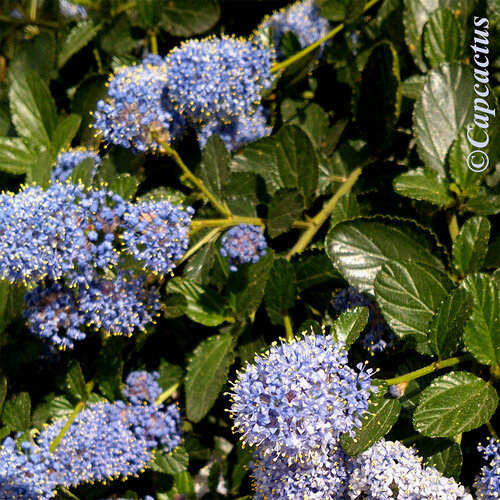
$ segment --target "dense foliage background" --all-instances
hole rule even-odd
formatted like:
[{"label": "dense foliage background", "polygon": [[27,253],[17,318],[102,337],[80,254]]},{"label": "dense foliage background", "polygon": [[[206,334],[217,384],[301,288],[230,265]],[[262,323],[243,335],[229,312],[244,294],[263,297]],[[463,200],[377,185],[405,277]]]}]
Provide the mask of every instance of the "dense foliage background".
[{"label": "dense foliage background", "polygon": [[[489,18],[489,104],[494,108],[499,92],[498,0],[382,0],[364,12],[364,1],[316,0],[324,18],[343,27],[319,54],[316,49],[277,71],[273,87],[262,96],[273,134],[230,152],[215,133],[201,151],[192,129],[174,146],[183,161],[227,212],[221,215],[186,175],[173,155],[140,153],[102,142],[92,125],[97,102],[106,97],[108,77],[118,68],[135,63],[152,50],[164,55],[189,37],[228,34],[250,36],[264,16],[289,3],[271,1],[161,0],[81,0],[75,3],[87,7],[88,17],[63,16],[56,1],[2,1],[0,75],[0,188],[16,193],[26,181],[47,187],[58,153],[74,145],[98,151],[103,159],[93,180],[89,162],[76,166],[72,180],[97,185],[104,183],[127,200],[166,198],[195,208],[188,253],[171,275],[147,277],[161,288],[161,313],[155,323],[129,337],[90,334],[73,349],[46,352],[43,341],[29,332],[23,317],[25,285],[0,281],[0,436],[29,436],[56,417],[68,416],[79,402],[121,399],[122,381],[131,370],[157,370],[166,399],[179,404],[183,418],[183,444],[171,455],[157,452],[154,464],[136,478],[57,491],[59,498],[165,498],[194,497],[195,487],[210,499],[253,496],[248,467],[253,450],[241,447],[231,429],[229,390],[238,370],[277,339],[326,328],[337,339],[348,340],[351,365],[365,360],[379,372],[374,376],[400,385],[389,392],[386,383],[373,399],[370,414],[354,437],[341,441],[347,454],[355,456],[383,437],[415,446],[426,462],[470,488],[484,463],[476,447],[500,430],[498,404],[500,369],[498,213],[500,209],[500,134],[498,118],[489,117],[489,168],[480,174],[466,168],[471,149],[465,129],[474,119],[473,16]],[[233,272],[219,252],[223,232],[242,221],[263,227],[268,246],[266,256]],[[341,313],[332,306],[334,294],[350,285],[374,302],[395,338],[385,350],[373,352],[359,341],[369,315],[366,307]],[[302,48],[290,32],[281,41],[281,60],[288,60]]]}]

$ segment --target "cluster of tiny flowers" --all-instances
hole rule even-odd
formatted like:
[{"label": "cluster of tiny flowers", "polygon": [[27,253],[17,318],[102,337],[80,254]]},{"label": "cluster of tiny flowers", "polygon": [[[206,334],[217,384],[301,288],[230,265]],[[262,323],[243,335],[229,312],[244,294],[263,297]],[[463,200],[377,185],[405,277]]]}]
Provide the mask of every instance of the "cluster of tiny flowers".
[{"label": "cluster of tiny flowers", "polygon": [[63,182],[67,180],[76,166],[89,157],[93,160],[94,167],[93,174],[94,176],[101,162],[101,157],[95,152],[82,147],[79,148],[72,148],[66,151],[59,153],[56,160],[56,164],[52,173],[52,182],[57,181]]},{"label": "cluster of tiny flowers", "polygon": [[139,405],[145,403],[153,403],[163,391],[157,381],[160,376],[158,372],[148,372],[143,370],[130,372],[125,381],[125,384],[122,393],[132,404]]},{"label": "cluster of tiny flowers", "polygon": [[274,499],[279,500],[294,500],[298,499],[319,500],[330,498],[343,498],[347,488],[350,468],[348,456],[339,448],[335,447],[330,449],[323,455],[311,458],[303,463],[299,461],[291,463],[279,455],[265,455],[258,449],[254,454],[254,461],[251,466],[254,483],[256,500]]},{"label": "cluster of tiny flowers", "polygon": [[[69,487],[86,482],[103,481],[114,478],[135,475],[143,471],[152,458],[152,452],[146,441],[139,439],[128,425],[121,420],[120,408],[117,404],[105,403],[93,403],[79,413],[71,425],[70,431],[65,433],[46,464],[47,469],[55,479],[58,485]],[[44,428],[35,441],[41,449],[49,450],[51,444],[67,422],[67,418],[61,418]]]},{"label": "cluster of tiny flowers", "polygon": [[97,109],[94,114],[95,118],[95,127],[102,135],[104,141],[140,152],[163,150],[162,142],[168,143],[174,141],[182,134],[184,127],[182,120],[165,99],[165,91],[168,80],[168,72],[166,64],[155,58],[148,57],[143,63],[123,68],[113,75],[108,84],[108,95],[106,100],[100,100],[97,104]]},{"label": "cluster of tiny flowers", "polygon": [[[270,30],[274,45],[279,56],[283,56],[280,46],[283,35],[288,32],[292,32],[296,37],[302,48],[312,44],[327,35],[329,28],[328,20],[320,16],[320,12],[318,8],[312,0],[302,0],[271,15],[266,17],[257,29],[257,37],[261,33]],[[322,51],[324,46],[319,50]]]},{"label": "cluster of tiny flowers", "polygon": [[46,450],[41,450],[27,442],[22,442],[19,450],[14,439],[7,436],[0,447],[0,499],[5,500],[11,500],[16,499],[20,500],[47,499],[53,497],[56,484],[47,470],[45,463],[49,455]]},{"label": "cluster of tiny flowers", "polygon": [[154,273],[166,274],[172,271],[175,266],[174,262],[182,258],[188,248],[188,233],[194,211],[191,207],[183,208],[174,205],[167,200],[156,202],[148,201],[129,206],[127,211],[124,215],[124,227],[122,239],[125,244],[126,251],[135,257],[142,264],[144,268]]},{"label": "cluster of tiny flowers", "polygon": [[76,186],[57,183],[52,185],[45,191],[38,186],[26,187],[16,194],[8,193],[0,195],[0,277],[11,281],[28,282],[36,282],[44,278],[57,279],[75,267],[85,252],[85,237],[83,229],[78,223],[79,210],[75,202],[76,198],[81,195],[81,190]]},{"label": "cluster of tiny flowers", "polygon": [[354,287],[349,287],[338,292],[334,297],[332,301],[333,308],[338,312],[342,312],[357,307],[368,307],[369,311],[369,315],[368,322],[360,337],[360,342],[363,347],[372,353],[379,352],[387,352],[394,344],[394,334],[389,328],[383,319],[377,306],[360,293]]},{"label": "cluster of tiny flowers", "polygon": [[251,263],[255,264],[262,257],[266,255],[267,243],[263,234],[260,226],[240,224],[229,229],[221,239],[221,243],[220,254],[224,257],[228,258],[230,272],[236,272],[240,264]]},{"label": "cluster of tiny flowers", "polygon": [[231,413],[234,420],[234,429],[242,434],[242,440],[248,445],[257,445],[263,454],[279,454],[290,461],[324,455],[327,450],[337,446],[343,433],[354,434],[354,429],[361,427],[361,419],[367,413],[370,393],[377,389],[371,383],[372,369],[364,370],[364,364],[357,364],[358,372],[347,366],[347,352],[343,344],[335,342],[330,336],[308,335],[301,340],[273,345],[264,357],[256,356],[254,364],[248,364],[244,372],[239,373],[237,381],[233,387]]},{"label": "cluster of tiny flowers", "polygon": [[491,500],[500,498],[500,441],[493,438],[491,438],[489,443],[486,447],[478,446],[478,451],[483,452],[485,460],[490,460],[489,465],[482,468],[481,475],[476,477],[474,485],[476,492],[476,498],[479,499]]},{"label": "cluster of tiny flowers", "polygon": [[262,107],[260,106],[262,90],[270,88],[272,82],[271,67],[274,57],[274,52],[246,39],[224,36],[220,38],[212,37],[200,41],[192,40],[184,43],[172,50],[166,59],[169,79],[166,95],[174,107],[198,132],[199,139],[203,147],[210,134],[217,133],[221,135],[229,149],[233,150],[247,142],[269,134],[271,129],[266,126]]},{"label": "cluster of tiny flowers", "polygon": [[458,484],[452,479],[445,477],[433,467],[423,467],[421,458],[417,456],[415,450],[404,446],[399,442],[386,441],[383,439],[352,460],[349,484],[347,494],[349,499],[358,499],[362,493],[367,500],[391,499],[410,500],[424,500],[463,499],[472,500],[472,496],[468,493],[464,487]]},{"label": "cluster of tiny flowers", "polygon": [[87,18],[88,14],[87,10],[84,6],[78,5],[73,3],[68,0],[59,0],[59,7],[61,15],[68,18],[73,17],[79,17],[83,19]]},{"label": "cluster of tiny flowers", "polygon": [[144,330],[147,325],[153,321],[160,308],[159,296],[158,291],[147,289],[144,276],[137,277],[129,273],[120,271],[113,279],[97,278],[84,286],[79,287],[78,298],[78,305],[87,325],[92,326],[97,330],[102,328],[112,335],[120,335],[131,336],[135,330]]},{"label": "cluster of tiny flowers", "polygon": [[61,348],[74,348],[74,341],[85,339],[85,335],[79,328],[86,322],[76,303],[74,290],[70,289],[59,283],[52,283],[46,287],[39,285],[25,294],[25,300],[26,306],[23,315],[31,332],[40,337],[48,340],[53,344]]}]

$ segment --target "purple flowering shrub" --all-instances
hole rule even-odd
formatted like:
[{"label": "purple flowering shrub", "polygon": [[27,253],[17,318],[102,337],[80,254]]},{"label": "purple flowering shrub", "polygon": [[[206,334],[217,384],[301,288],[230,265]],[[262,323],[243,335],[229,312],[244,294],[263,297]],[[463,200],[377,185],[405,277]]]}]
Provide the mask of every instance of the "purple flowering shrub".
[{"label": "purple flowering shrub", "polygon": [[0,447],[0,500],[77,499],[180,500],[243,499],[302,500],[488,500],[500,498],[500,442],[499,199],[499,14],[497,2],[368,1],[309,0],[261,2],[233,2],[214,0],[69,0],[30,2],[5,0],[0,17]]}]

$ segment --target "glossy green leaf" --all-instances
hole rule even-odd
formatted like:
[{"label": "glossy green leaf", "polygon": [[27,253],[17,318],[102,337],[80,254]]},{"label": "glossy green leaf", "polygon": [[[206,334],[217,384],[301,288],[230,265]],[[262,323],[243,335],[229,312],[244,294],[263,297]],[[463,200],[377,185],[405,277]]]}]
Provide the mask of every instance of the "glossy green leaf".
[{"label": "glossy green leaf", "polygon": [[459,478],[463,459],[461,449],[459,444],[451,439],[439,438],[434,439],[428,438],[421,438],[416,441],[415,445],[419,453],[424,459],[424,463],[428,466],[435,468],[447,477],[452,477],[457,481]]},{"label": "glossy green leaf", "polygon": [[333,227],[337,224],[344,221],[355,219],[361,215],[360,211],[360,207],[356,197],[353,193],[348,193],[340,198],[337,203],[333,212],[330,218],[330,227]]},{"label": "glossy green leaf", "polygon": [[267,228],[269,234],[272,239],[290,230],[294,221],[300,218],[304,209],[304,200],[302,195],[298,189],[289,189],[285,188],[277,191],[271,200],[268,207]]},{"label": "glossy green leaf", "polygon": [[163,4],[166,4],[161,0],[137,0],[137,9],[139,16],[139,20],[142,27],[146,29],[150,29],[155,27],[156,25],[160,23],[162,11]]},{"label": "glossy green leaf", "polygon": [[66,376],[65,381],[65,387],[68,393],[74,398],[78,401],[81,400],[85,400],[87,397],[87,392],[85,384],[85,380],[79,363],[75,361],[71,363],[71,366]]},{"label": "glossy green leaf", "polygon": [[80,163],[73,168],[70,178],[71,182],[77,184],[82,183],[86,186],[91,186],[94,175],[95,167],[95,163],[93,159],[89,157],[83,159]]},{"label": "glossy green leaf", "polygon": [[400,195],[419,200],[426,201],[439,206],[445,207],[454,203],[454,198],[448,189],[449,185],[448,181],[434,170],[427,168],[416,168],[400,175],[394,179],[394,189]]},{"label": "glossy green leaf", "polygon": [[106,344],[100,349],[97,361],[97,370],[96,377],[99,390],[108,400],[113,401],[122,398],[122,392],[121,394],[124,363],[122,357],[122,353],[124,346],[123,339],[117,336],[107,339]]},{"label": "glossy green leaf", "polygon": [[2,414],[2,420],[3,424],[9,427],[12,432],[24,432],[30,430],[31,414],[31,403],[29,395],[27,392],[20,392],[15,399],[12,399],[5,402]]},{"label": "glossy green leaf", "polygon": [[463,336],[466,349],[481,363],[489,365],[500,363],[500,297],[499,286],[492,276],[484,274],[475,274],[469,276],[463,281],[461,286],[471,294],[474,300],[472,312],[470,319],[465,328]]},{"label": "glossy green leaf", "polygon": [[386,262],[377,276],[374,283],[375,294],[379,307],[392,330],[401,338],[405,338],[413,347],[418,348],[420,352],[429,353],[428,338],[429,325],[441,302],[448,294],[452,288],[452,283],[449,277],[443,272],[436,268],[409,261],[401,261],[399,262]]},{"label": "glossy green leaf", "polygon": [[224,202],[224,187],[229,180],[230,173],[229,168],[229,164],[231,160],[231,155],[225,146],[224,142],[216,135],[212,135],[208,140],[202,152],[202,161],[200,165],[198,175],[208,189],[219,201]]},{"label": "glossy green leaf", "polygon": [[0,374],[0,415],[1,415],[7,393],[7,388],[8,386],[6,377]]},{"label": "glossy green leaf", "polygon": [[79,129],[81,122],[81,117],[75,114],[70,114],[57,124],[52,140],[52,149],[56,155],[60,151],[68,148]]},{"label": "glossy green leaf", "polygon": [[137,178],[126,173],[120,175],[114,179],[110,187],[113,192],[120,195],[124,200],[132,200],[136,193],[140,183]]},{"label": "glossy green leaf", "polygon": [[355,342],[366,326],[368,321],[369,311],[367,307],[356,307],[342,313],[333,323],[332,328],[330,333],[337,342],[341,341],[345,343],[347,349]]},{"label": "glossy green leaf", "polygon": [[19,136],[24,137],[28,139],[38,146],[44,146],[49,149],[51,145],[51,140],[57,125],[57,113],[55,103],[46,84],[36,73],[29,72],[18,76],[11,86],[9,92],[9,100],[12,119],[14,125]]},{"label": "glossy green leaf", "polygon": [[228,371],[235,358],[234,352],[235,342],[230,333],[212,336],[199,344],[188,363],[185,381],[186,405],[186,417],[193,422],[199,422],[210,410],[219,395],[223,385],[227,379]]},{"label": "glossy green leaf", "polygon": [[52,171],[53,163],[50,152],[43,147],[39,150],[31,163],[27,172],[27,181],[31,183],[33,182],[46,189],[50,181]]},{"label": "glossy green leaf", "polygon": [[446,359],[456,352],[462,341],[462,334],[472,312],[473,300],[472,295],[464,290],[459,288],[454,290],[442,300],[429,325],[429,344],[434,354],[441,356],[442,359]]},{"label": "glossy green leaf", "polygon": [[25,174],[27,171],[35,161],[35,151],[29,148],[22,139],[16,138],[0,137],[0,170],[12,174],[18,175]]},{"label": "glossy green leaf", "polygon": [[401,91],[403,96],[409,99],[415,100],[419,97],[426,79],[425,75],[413,75],[408,78],[402,82]]},{"label": "glossy green leaf", "polygon": [[294,306],[297,293],[294,280],[294,275],[292,265],[286,260],[281,258],[275,260],[271,269],[265,290],[264,300],[268,314],[272,322],[276,324],[282,324],[282,315]]},{"label": "glossy green leaf", "polygon": [[440,9],[431,13],[428,21],[424,27],[423,36],[423,47],[425,55],[431,66],[434,67],[444,62],[450,62],[459,61],[462,55],[463,41],[463,33],[459,24],[452,12],[448,9]]},{"label": "glossy green leaf", "polygon": [[189,462],[189,457],[184,448],[180,447],[175,449],[172,453],[165,453],[158,450],[155,454],[155,458],[151,465],[152,470],[166,474],[175,475],[187,470]]},{"label": "glossy green leaf", "polygon": [[468,200],[465,204],[463,208],[464,211],[469,211],[473,212],[478,215],[495,215],[500,213],[500,195],[491,193],[484,192],[475,197]]},{"label": "glossy green leaf", "polygon": [[450,437],[479,427],[488,421],[492,416],[498,404],[498,395],[495,389],[480,378],[470,373],[457,371],[438,377],[423,391],[418,405],[413,415],[413,424],[416,430],[425,436],[432,437]]},{"label": "glossy green leaf", "polygon": [[330,282],[336,279],[342,279],[341,275],[336,271],[327,255],[323,252],[315,252],[311,253],[304,253],[293,259],[292,262],[298,291],[300,292],[309,288]]},{"label": "glossy green leaf", "polygon": [[430,71],[420,96],[416,102],[413,115],[413,129],[417,142],[419,154],[426,166],[443,175],[445,174],[445,160],[449,150],[463,126],[472,121],[474,109],[474,81],[470,67],[456,63],[448,63],[439,66]]},{"label": "glossy green leaf", "polygon": [[172,0],[163,4],[163,13],[161,26],[172,35],[179,37],[189,37],[193,35],[202,33],[212,28],[219,19],[220,13],[218,4],[216,0],[191,0],[187,2],[184,0]]},{"label": "glossy green leaf", "polygon": [[407,259],[417,263],[427,264],[442,269],[442,263],[430,253],[431,243],[422,237],[423,233],[412,224],[388,220],[384,221],[359,218],[351,221],[342,222],[330,230],[325,241],[327,253],[334,265],[351,285],[361,292],[373,292],[373,282],[384,263]]},{"label": "glossy green leaf", "polygon": [[160,377],[158,378],[158,382],[163,390],[167,390],[173,386],[181,381],[183,374],[183,370],[180,365],[175,364],[162,360],[159,366],[158,370]]},{"label": "glossy green leaf", "polygon": [[452,251],[454,268],[462,276],[478,271],[482,268],[483,263],[488,250],[488,243],[490,235],[491,223],[484,217],[475,216],[469,219],[463,224],[457,237],[453,243]]},{"label": "glossy green leaf", "polygon": [[58,54],[58,66],[60,67],[64,66],[69,59],[75,54],[89,43],[101,29],[102,25],[97,23],[92,19],[86,19],[73,26],[61,44]]}]

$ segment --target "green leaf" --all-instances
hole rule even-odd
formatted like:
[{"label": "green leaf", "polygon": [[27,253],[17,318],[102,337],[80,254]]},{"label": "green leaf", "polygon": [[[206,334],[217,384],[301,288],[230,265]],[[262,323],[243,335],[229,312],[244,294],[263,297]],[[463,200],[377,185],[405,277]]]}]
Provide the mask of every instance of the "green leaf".
[{"label": "green leaf", "polygon": [[29,72],[18,76],[11,86],[9,92],[9,101],[12,119],[14,125],[19,136],[24,137],[32,141],[36,146],[44,146],[49,149],[51,145],[51,140],[57,125],[57,114],[55,102],[47,86],[43,81],[36,73]]},{"label": "green leaf", "polygon": [[431,66],[434,67],[444,62],[460,61],[462,55],[463,37],[463,33],[459,24],[452,12],[448,9],[440,9],[435,11],[429,16],[429,20],[424,27],[423,36],[423,47],[425,55]]},{"label": "green leaf", "polygon": [[194,423],[201,421],[214,404],[227,378],[229,369],[235,358],[234,352],[235,342],[230,333],[212,336],[200,343],[194,352],[188,364],[185,380],[186,406],[186,417]]},{"label": "green leaf", "polygon": [[121,391],[124,362],[122,358],[122,353],[124,345],[122,337],[112,337],[107,340],[105,345],[100,349],[97,361],[97,368],[96,377],[100,391],[108,400],[113,401],[122,397]]},{"label": "green leaf", "polygon": [[413,75],[408,78],[402,82],[401,89],[403,97],[414,100],[418,98],[421,93],[426,78],[425,75]]},{"label": "green leaf", "polygon": [[248,264],[240,267],[237,272],[230,275],[227,288],[230,294],[230,301],[237,318],[242,320],[256,311],[262,301],[267,283],[273,263],[274,257],[274,252],[268,247],[267,254],[263,257],[255,264]]},{"label": "green leaf", "polygon": [[65,65],[68,60],[75,54],[89,43],[95,36],[101,28],[102,24],[96,24],[94,20],[90,19],[86,19],[81,21],[71,28],[71,29],[60,46],[58,56],[58,65],[60,68]]},{"label": "green leaf", "polygon": [[491,276],[484,274],[469,275],[463,282],[461,286],[466,290],[471,293],[474,299],[472,313],[464,331],[463,338],[466,349],[481,363],[489,365],[494,365],[500,362],[500,295],[498,285]]},{"label": "green leaf", "polygon": [[464,211],[471,211],[479,215],[497,215],[500,211],[500,194],[495,194],[482,193],[474,198],[468,200],[464,206]]},{"label": "green leaf", "polygon": [[291,189],[285,188],[277,191],[271,199],[268,208],[267,227],[270,238],[274,238],[290,230],[294,221],[300,218],[304,209],[304,200],[302,195],[298,189]]},{"label": "green leaf", "polygon": [[87,399],[87,392],[85,384],[85,380],[79,363],[75,361],[71,363],[71,366],[66,376],[65,381],[66,382],[65,387],[68,393],[74,398],[78,401]]},{"label": "green leaf", "polygon": [[94,175],[95,169],[95,163],[93,158],[88,157],[83,159],[80,163],[73,168],[70,178],[71,182],[77,184],[82,183],[86,186],[91,186]]},{"label": "green leaf", "polygon": [[43,147],[37,153],[27,172],[27,181],[30,183],[35,183],[44,188],[48,186],[50,181],[53,165],[49,151]]},{"label": "green leaf", "polygon": [[342,279],[341,275],[336,271],[327,255],[323,252],[316,252],[312,253],[304,253],[297,256],[292,260],[293,267],[296,281],[296,285],[299,292],[315,286],[330,282],[336,279]]},{"label": "green leaf", "polygon": [[377,276],[374,283],[375,296],[382,312],[391,329],[401,338],[405,338],[411,342],[413,347],[418,347],[420,352],[429,353],[428,338],[428,331],[430,323],[438,309],[440,303],[452,288],[452,282],[445,273],[436,268],[409,261],[402,261],[398,262],[386,262]]},{"label": "green leaf", "polygon": [[183,374],[183,369],[179,365],[175,364],[162,360],[158,369],[160,376],[158,382],[163,390],[167,390],[173,386],[181,381]]},{"label": "green leaf", "polygon": [[462,452],[459,444],[451,439],[440,438],[434,439],[422,437],[416,441],[415,445],[423,458],[426,465],[435,468],[447,477],[452,477],[458,480],[460,475],[462,463]]},{"label": "green leaf", "polygon": [[360,216],[360,207],[356,195],[349,193],[340,198],[337,203],[333,212],[330,218],[330,228],[334,227],[338,223],[349,220],[354,219]]},{"label": "green leaf", "polygon": [[165,3],[160,0],[137,0],[137,9],[139,16],[139,20],[142,27],[146,29],[150,29],[154,27],[160,23],[162,10],[162,3]]},{"label": "green leaf", "polygon": [[252,172],[261,176],[265,181],[268,193],[271,197],[281,188],[297,188],[302,193],[307,206],[312,200],[318,184],[318,173],[316,155],[313,146],[306,133],[295,125],[286,125],[279,130],[277,134],[263,138],[243,148],[240,154],[234,157],[231,167],[234,171]]},{"label": "green leaf", "polygon": [[381,149],[383,145],[389,141],[392,136],[394,128],[399,116],[402,96],[398,55],[391,42],[382,42],[374,47],[363,70],[359,92],[359,99],[356,105],[356,119],[359,125],[363,130],[368,142],[374,145],[377,149]]},{"label": "green leaf", "polygon": [[434,354],[441,356],[441,358],[446,359],[456,352],[462,341],[462,334],[472,312],[473,298],[471,294],[460,288],[454,290],[447,296],[441,302],[429,325],[429,344]]},{"label": "green leaf", "polygon": [[344,21],[346,17],[346,13],[348,8],[349,0],[315,0],[315,2],[320,8],[321,16],[326,18],[331,21],[338,22]]},{"label": "green leaf", "polygon": [[275,260],[271,269],[265,290],[264,300],[269,317],[274,324],[282,324],[282,318],[283,314],[293,307],[295,303],[297,293],[294,280],[294,275],[292,265],[286,260],[281,258]]},{"label": "green leaf", "polygon": [[413,415],[413,424],[416,430],[427,437],[450,437],[479,427],[487,422],[492,417],[498,404],[498,395],[493,387],[480,378],[470,373],[458,371],[435,378],[423,392],[418,405]]},{"label": "green leaf", "polygon": [[79,129],[81,122],[81,116],[74,114],[70,114],[60,121],[55,130],[52,140],[52,149],[56,155],[60,151],[68,148]]},{"label": "green leaf", "polygon": [[241,216],[257,217],[256,206],[259,202],[259,192],[264,191],[265,189],[261,178],[255,174],[239,172],[240,173],[232,173],[224,189],[224,200],[227,205],[233,214]]},{"label": "green leaf", "polygon": [[400,195],[419,200],[427,201],[433,204],[444,207],[452,204],[455,200],[448,189],[449,185],[448,181],[434,170],[427,168],[416,168],[400,175],[394,179],[394,189]]},{"label": "green leaf", "polygon": [[401,407],[400,402],[396,399],[384,399],[383,394],[381,396],[375,396],[368,409],[368,413],[364,418],[361,429],[355,429],[355,436],[351,438],[347,434],[343,434],[342,439],[342,448],[349,456],[353,457],[364,451],[374,444],[387,434],[398,419]]},{"label": "green leaf", "polygon": [[189,462],[189,457],[184,448],[180,447],[175,449],[172,453],[166,453],[158,450],[155,454],[155,458],[151,465],[151,469],[159,472],[171,475],[175,475],[187,470]]},{"label": "green leaf", "polygon": [[221,299],[220,295],[208,287],[204,287],[189,279],[176,277],[168,281],[167,286],[167,292],[181,294],[186,298],[187,302],[185,313],[191,320],[206,326],[217,326],[225,321],[224,308],[224,303]]},{"label": "green leaf", "polygon": [[[210,280],[210,274],[216,250],[213,241],[212,243],[207,244],[194,255],[190,258],[185,266],[183,276],[205,286]],[[196,243],[192,239],[191,244]]]},{"label": "green leaf", "polygon": [[345,342],[347,350],[357,339],[366,326],[368,321],[369,311],[367,307],[356,307],[342,313],[333,323],[331,333],[332,337],[338,342],[340,341]]},{"label": "green leaf", "polygon": [[187,300],[183,294],[177,293],[170,293],[166,295],[165,300],[163,306],[164,317],[168,319],[169,318],[176,318],[181,316],[185,313],[188,304]]},{"label": "green leaf", "polygon": [[161,26],[172,35],[179,37],[188,37],[205,32],[212,28],[217,22],[220,16],[219,6],[216,0],[191,0],[187,2],[184,0],[172,0],[164,4],[163,9],[163,13]]},{"label": "green leaf", "polygon": [[0,415],[1,415],[7,393],[7,379],[4,375],[0,375]]},{"label": "green leaf", "polygon": [[25,174],[35,160],[35,152],[28,147],[22,139],[16,138],[0,137],[0,170],[12,174],[18,175]]},{"label": "green leaf", "polygon": [[445,175],[445,160],[449,150],[463,126],[472,121],[474,108],[473,101],[474,90],[473,86],[474,82],[470,67],[456,63],[442,64],[430,71],[420,96],[416,102],[413,115],[413,130],[416,138],[419,154],[426,166],[433,169],[441,175]]},{"label": "green leaf", "polygon": [[202,160],[199,169],[198,175],[210,192],[215,195],[218,201],[224,202],[224,187],[227,183],[230,175],[229,166],[231,159],[231,155],[225,146],[225,143],[216,134],[209,137],[202,153]]},{"label": "green leaf", "polygon": [[366,292],[373,293],[373,282],[384,263],[407,259],[417,263],[427,264],[442,269],[442,263],[428,251],[430,246],[427,241],[422,241],[422,233],[413,224],[390,221],[383,222],[376,220],[364,219],[360,218],[338,224],[328,232],[325,242],[327,253],[333,263],[335,268],[339,270],[346,280],[360,292]]},{"label": "green leaf", "polygon": [[12,432],[24,432],[29,431],[31,420],[31,403],[29,395],[27,392],[22,392],[17,395],[16,399],[6,401],[3,409],[2,416],[3,424],[9,427]]},{"label": "green leaf", "polygon": [[114,19],[111,25],[108,24],[108,29],[106,29],[100,37],[100,48],[104,51],[114,56],[120,56],[126,54],[136,46],[138,42],[132,35],[129,22],[126,15],[124,15]]},{"label": "green leaf", "polygon": [[113,192],[121,196],[125,200],[131,200],[135,195],[140,184],[139,180],[135,177],[127,173],[120,175],[114,179],[110,187]]},{"label": "green leaf", "polygon": [[482,268],[484,260],[488,250],[488,244],[491,225],[487,218],[476,216],[469,219],[464,223],[452,247],[453,265],[456,271],[463,276],[478,271]]}]

